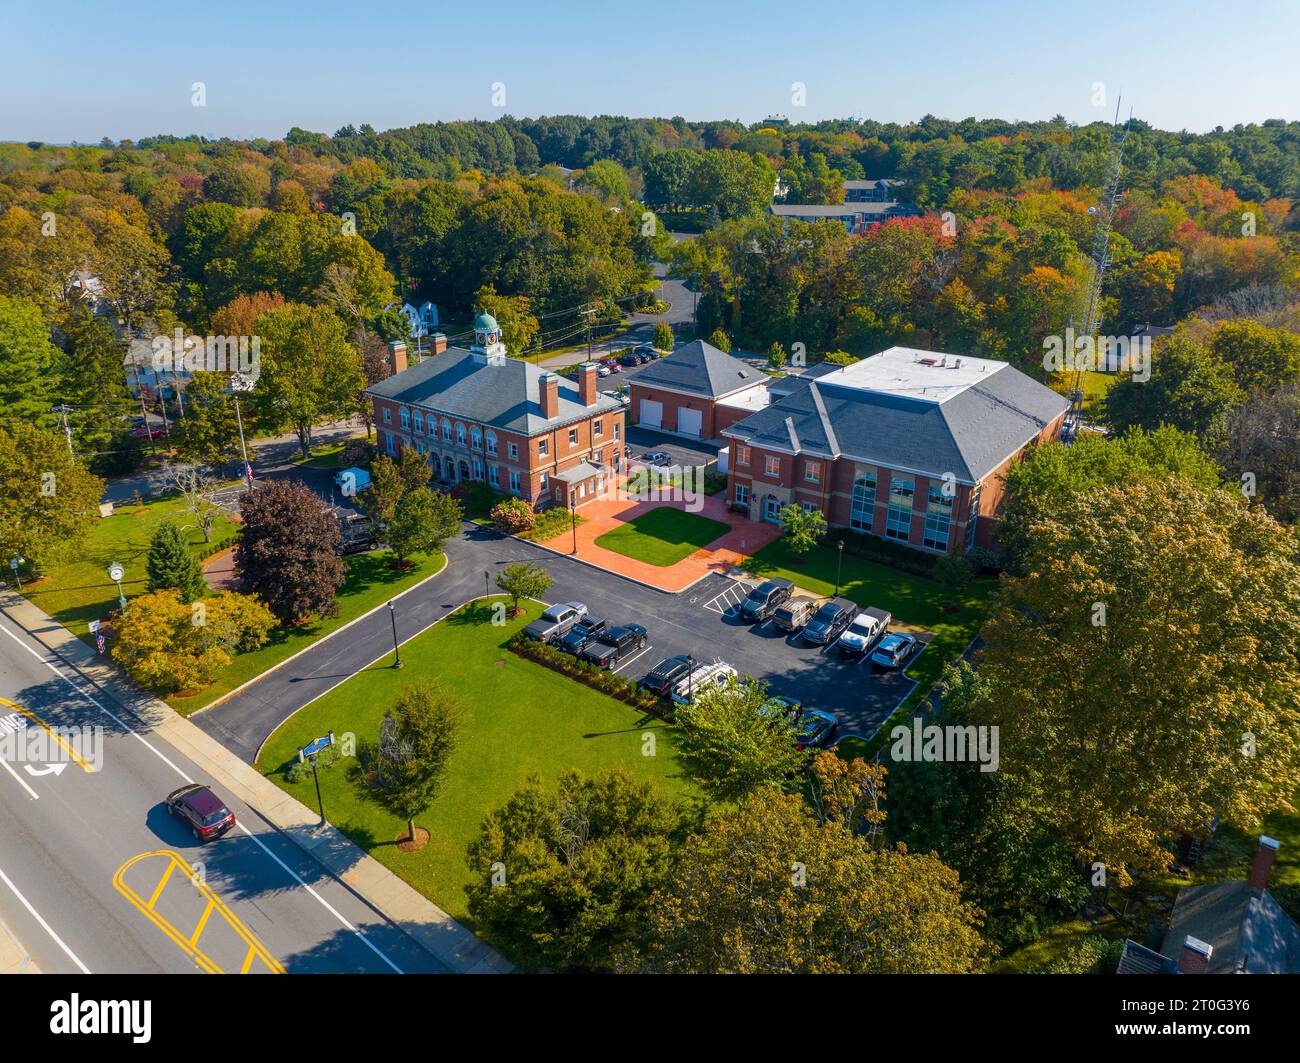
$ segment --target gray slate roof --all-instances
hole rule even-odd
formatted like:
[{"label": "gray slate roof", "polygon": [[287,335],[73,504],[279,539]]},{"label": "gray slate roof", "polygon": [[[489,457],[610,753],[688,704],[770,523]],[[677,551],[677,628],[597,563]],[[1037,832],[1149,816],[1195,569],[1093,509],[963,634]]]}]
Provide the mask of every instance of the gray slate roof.
[{"label": "gray slate roof", "polygon": [[832,457],[844,456],[883,466],[942,475],[951,472],[960,482],[973,483],[985,478],[1069,407],[1065,398],[1011,366],[1004,366],[940,404],[804,378],[787,378],[781,382],[792,390],[769,406],[725,430],[721,435],[762,447]]},{"label": "gray slate roof", "polygon": [[1126,938],[1116,972],[1118,974],[1169,974],[1176,973],[1177,967],[1176,962],[1130,939]]},{"label": "gray slate roof", "polygon": [[696,340],[679,348],[668,356],[650,364],[634,378],[633,383],[661,387],[717,399],[745,390],[769,379],[766,374],[701,340]]},{"label": "gray slate roof", "polygon": [[894,201],[868,201],[864,202],[848,202],[840,204],[775,204],[770,208],[773,215],[780,216],[807,217],[832,217],[836,218],[851,215],[884,215],[894,213],[914,213],[914,209]]},{"label": "gray slate roof", "polygon": [[368,394],[529,435],[600,412],[614,412],[624,409],[617,400],[601,393],[590,407],[580,403],[577,383],[558,377],[559,415],[549,420],[541,416],[539,379],[547,372],[519,359],[507,359],[501,363],[481,364],[466,348],[450,348],[366,389]]},{"label": "gray slate roof", "polygon": [[1268,892],[1254,890],[1244,880],[1181,888],[1170,919],[1170,925],[1161,949],[1163,955],[1176,961],[1186,937],[1191,935],[1213,946],[1208,973],[1300,973],[1300,929]]}]

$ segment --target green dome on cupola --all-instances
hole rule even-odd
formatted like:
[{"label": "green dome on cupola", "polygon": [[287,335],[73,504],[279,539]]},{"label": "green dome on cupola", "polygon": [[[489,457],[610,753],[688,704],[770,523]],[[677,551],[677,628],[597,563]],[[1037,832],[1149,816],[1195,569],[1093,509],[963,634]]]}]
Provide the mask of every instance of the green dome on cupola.
[{"label": "green dome on cupola", "polygon": [[490,314],[486,312],[479,313],[474,321],[474,329],[479,332],[490,331],[496,331],[499,327],[495,318]]}]

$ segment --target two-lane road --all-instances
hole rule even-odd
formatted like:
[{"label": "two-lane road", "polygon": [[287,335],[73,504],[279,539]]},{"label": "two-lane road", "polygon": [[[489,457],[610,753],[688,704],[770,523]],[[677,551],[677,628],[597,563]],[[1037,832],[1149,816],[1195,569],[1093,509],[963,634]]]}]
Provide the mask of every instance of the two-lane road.
[{"label": "two-lane road", "polygon": [[[69,973],[238,972],[441,972],[442,965],[231,794],[218,792],[237,816],[238,827],[219,840],[201,846],[163,807],[165,795],[187,782],[208,782],[203,768],[146,730],[127,709],[94,690],[6,617],[0,618],[0,731],[11,732],[7,759],[0,763],[0,915],[43,971]],[[40,754],[50,735],[46,729],[76,728],[83,741],[64,739],[79,756],[58,769],[59,752],[33,764],[16,751],[15,738],[36,737],[42,742],[20,744]],[[102,747],[95,747],[95,728],[102,728]]]}]

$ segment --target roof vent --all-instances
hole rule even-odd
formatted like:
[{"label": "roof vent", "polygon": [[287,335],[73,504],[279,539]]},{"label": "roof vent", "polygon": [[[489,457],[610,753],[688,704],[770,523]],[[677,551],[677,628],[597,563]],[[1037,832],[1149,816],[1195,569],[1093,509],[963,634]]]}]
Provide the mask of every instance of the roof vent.
[{"label": "roof vent", "polygon": [[961,366],[961,360],[962,359],[958,358],[954,360],[953,368],[958,370]]},{"label": "roof vent", "polygon": [[942,367],[947,365],[946,355],[941,357],[939,364]]}]

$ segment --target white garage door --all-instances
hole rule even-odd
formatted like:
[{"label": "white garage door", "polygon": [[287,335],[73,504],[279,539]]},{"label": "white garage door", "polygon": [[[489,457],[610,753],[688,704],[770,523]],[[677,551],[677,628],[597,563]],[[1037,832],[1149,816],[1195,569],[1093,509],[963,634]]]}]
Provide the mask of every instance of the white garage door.
[{"label": "white garage door", "polygon": [[680,433],[699,437],[701,433],[702,421],[702,411],[683,407],[678,409],[678,424],[677,429]]},{"label": "white garage door", "polygon": [[662,427],[662,416],[663,408],[661,402],[645,399],[641,399],[639,424],[647,427],[658,428]]}]

